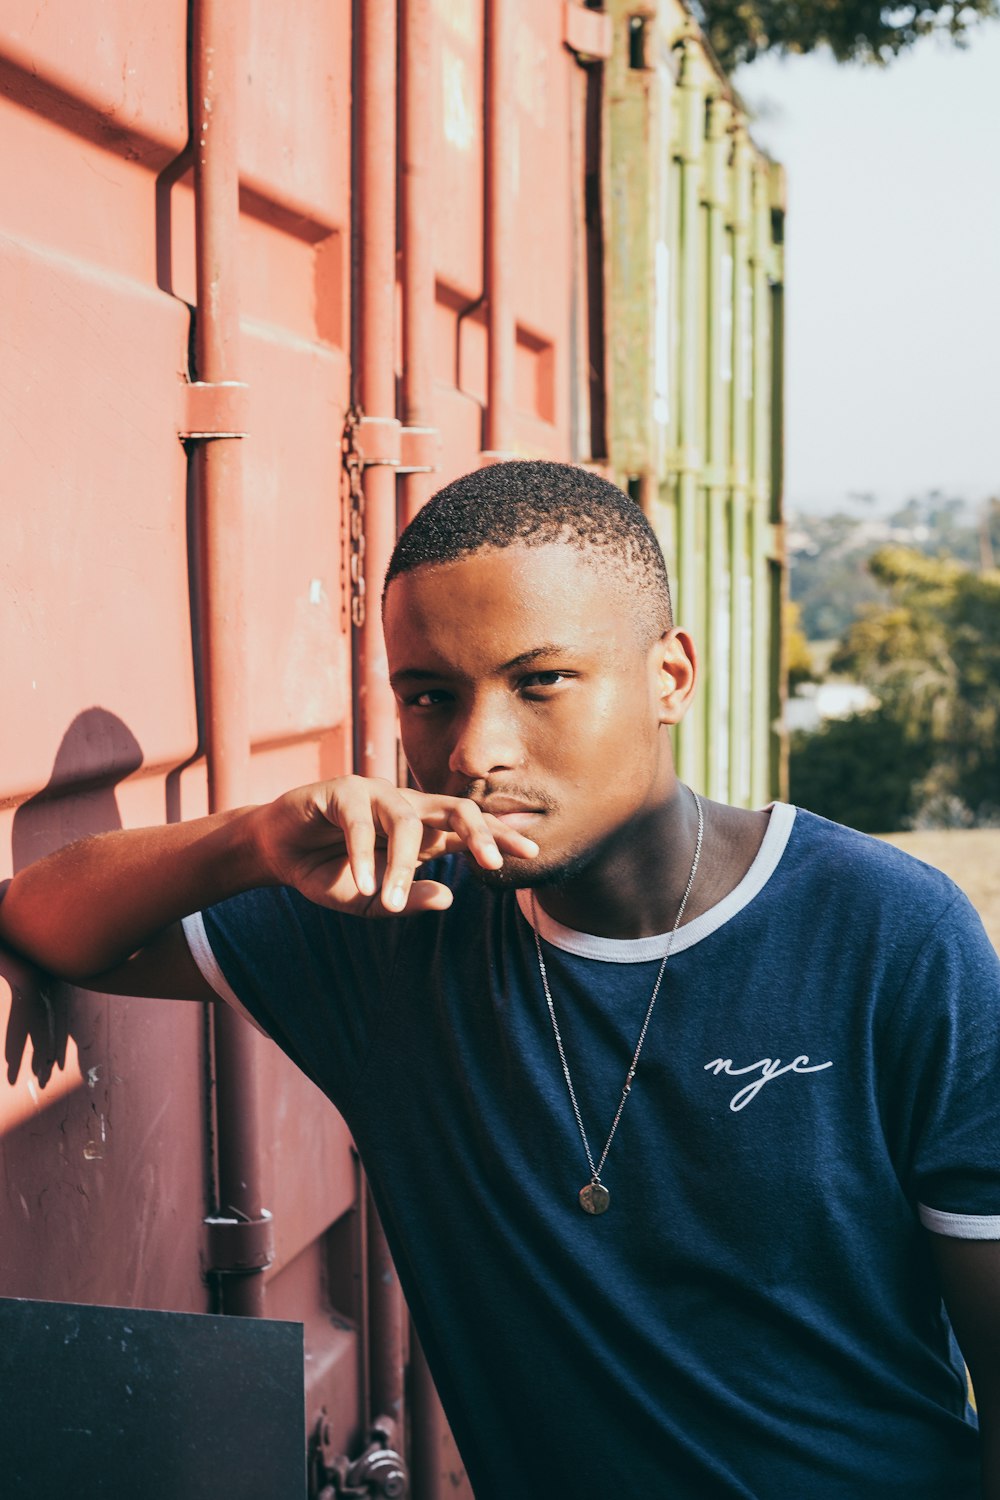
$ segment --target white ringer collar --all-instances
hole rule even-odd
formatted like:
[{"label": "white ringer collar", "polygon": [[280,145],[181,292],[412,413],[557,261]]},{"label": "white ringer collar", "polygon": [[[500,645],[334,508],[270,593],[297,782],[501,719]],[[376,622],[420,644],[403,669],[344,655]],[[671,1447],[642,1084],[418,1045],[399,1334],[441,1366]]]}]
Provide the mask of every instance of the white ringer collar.
[{"label": "white ringer collar", "polygon": [[[771,803],[768,826],[756,857],[741,881],[727,896],[689,923],[681,925],[673,940],[671,952],[676,953],[693,946],[720,928],[758,895],[777,867],[787,844],[795,818],[796,807],[780,802]],[[538,932],[547,943],[569,953],[606,962],[637,963],[661,958],[668,947],[669,932],[636,939],[613,939],[575,931],[555,921],[536,903]],[[531,899],[529,889],[518,889],[515,895],[522,915],[531,926]]]}]

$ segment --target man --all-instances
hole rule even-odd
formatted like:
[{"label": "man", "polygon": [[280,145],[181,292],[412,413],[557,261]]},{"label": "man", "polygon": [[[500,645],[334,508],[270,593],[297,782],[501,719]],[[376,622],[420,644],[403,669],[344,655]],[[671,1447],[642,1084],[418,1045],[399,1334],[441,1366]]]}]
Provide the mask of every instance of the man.
[{"label": "man", "polygon": [[750,812],[703,801],[676,780],[668,733],[690,704],[696,672],[693,642],[673,621],[661,553],[639,509],[605,480],[559,464],[505,463],[461,479],[435,497],[399,541],[387,577],[383,618],[404,749],[419,792],[350,776],[189,824],[106,835],[65,850],[17,876],[0,913],[4,937],[54,972],[106,991],[225,999],[246,1011],[337,1103],[357,1140],[418,1328],[478,1498],[626,1496],[948,1500],[980,1494],[980,1445],[941,1297],[942,1288],[976,1386],[983,1429],[982,1494],[1000,1498],[996,1411],[1000,1393],[1000,987],[996,957],[966,899],[943,877],[887,846],[786,806]]}]

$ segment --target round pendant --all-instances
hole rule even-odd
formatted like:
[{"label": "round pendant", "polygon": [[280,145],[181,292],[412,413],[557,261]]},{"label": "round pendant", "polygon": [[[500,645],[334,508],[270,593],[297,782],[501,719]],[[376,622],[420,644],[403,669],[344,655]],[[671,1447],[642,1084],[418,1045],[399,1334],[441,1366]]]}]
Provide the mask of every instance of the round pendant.
[{"label": "round pendant", "polygon": [[581,1207],[586,1213],[593,1215],[603,1214],[609,1206],[610,1200],[609,1192],[600,1181],[592,1181],[581,1189],[578,1196]]}]

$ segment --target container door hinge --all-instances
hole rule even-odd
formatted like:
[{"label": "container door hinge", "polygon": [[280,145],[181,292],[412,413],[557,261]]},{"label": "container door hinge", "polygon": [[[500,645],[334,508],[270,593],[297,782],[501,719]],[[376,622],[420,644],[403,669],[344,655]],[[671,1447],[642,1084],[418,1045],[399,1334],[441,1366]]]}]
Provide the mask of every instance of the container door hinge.
[{"label": "container door hinge", "polygon": [[211,1215],[204,1220],[208,1233],[209,1270],[229,1275],[247,1275],[264,1271],[273,1263],[275,1256],[274,1223],[270,1211],[263,1209],[261,1218],[253,1221],[232,1208],[228,1214]]},{"label": "container door hinge", "polygon": [[608,60],[612,56],[613,40],[613,28],[612,17],[607,13],[587,8],[573,0],[565,0],[563,38],[564,44],[582,62],[595,62]]},{"label": "container door hinge", "polygon": [[248,386],[244,382],[227,381],[223,382],[185,382],[182,386],[183,409],[178,426],[178,435],[181,440],[206,440],[228,438],[244,438],[247,434]]},{"label": "container door hinge", "polygon": [[363,467],[382,466],[392,467],[399,474],[436,471],[440,465],[441,436],[437,427],[405,426],[397,418],[373,417],[357,413],[357,443]]},{"label": "container door hinge", "polygon": [[395,1424],[387,1417],[377,1418],[371,1431],[368,1444],[360,1456],[354,1461],[333,1452],[332,1429],[324,1407],[316,1424],[310,1445],[309,1500],[348,1500],[351,1496],[364,1500],[402,1500],[409,1494],[409,1475],[404,1461],[395,1448]]}]

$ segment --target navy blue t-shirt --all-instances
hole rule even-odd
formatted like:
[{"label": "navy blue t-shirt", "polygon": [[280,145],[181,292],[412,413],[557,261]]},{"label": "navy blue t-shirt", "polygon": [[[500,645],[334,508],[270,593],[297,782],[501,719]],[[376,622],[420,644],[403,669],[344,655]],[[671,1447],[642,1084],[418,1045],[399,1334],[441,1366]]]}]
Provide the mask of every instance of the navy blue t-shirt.
[{"label": "navy blue t-shirt", "polygon": [[[780,1500],[971,1500],[978,1495],[978,1440],[962,1367],[940,1300],[925,1231],[1000,1240],[1000,966],[975,912],[950,880],[891,847],[779,803],[752,869],[725,901],[678,930],[631,1094],[603,1172],[612,1206],[601,1218],[583,1214],[576,1195],[590,1176],[545,1008],[526,893],[486,891],[462,859],[439,860],[429,872],[455,890],[449,911],[374,922],[340,917],[287,890],[249,891],[186,922],[192,950],[216,990],[239,1002],[340,1108],[357,1142],[420,1336],[478,1500],[629,1497]],[[568,931],[538,911],[549,980],[581,1110],[595,1157],[607,1136],[667,937],[620,942]]]}]

